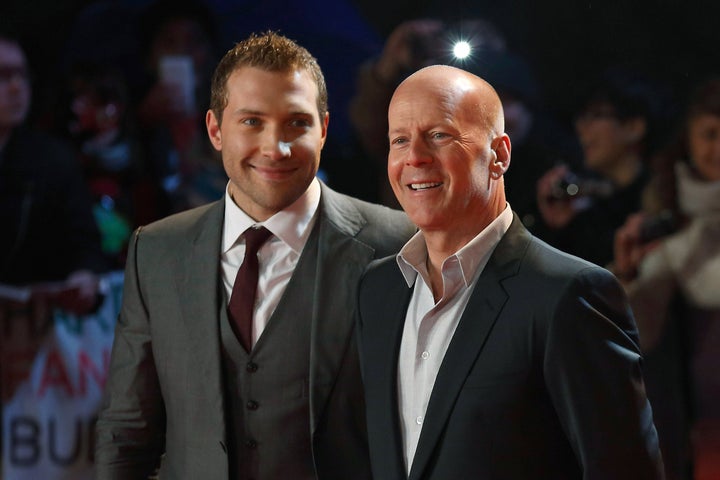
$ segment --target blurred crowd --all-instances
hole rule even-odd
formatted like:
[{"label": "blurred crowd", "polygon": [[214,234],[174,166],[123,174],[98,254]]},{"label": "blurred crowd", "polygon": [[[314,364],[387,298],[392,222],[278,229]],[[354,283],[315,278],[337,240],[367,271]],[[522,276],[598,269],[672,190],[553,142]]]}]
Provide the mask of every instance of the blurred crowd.
[{"label": "blurred crowd", "polygon": [[[531,63],[517,51],[498,26],[483,18],[446,22],[435,19],[405,20],[394,27],[383,42],[354,50],[355,57],[320,63],[330,79],[350,73],[335,101],[347,101],[331,112],[330,132],[321,167],[325,182],[338,190],[367,200],[398,207],[387,182],[387,107],[395,87],[409,74],[426,65],[444,63],[462,67],[490,81],[503,101],[507,132],[512,142],[511,164],[505,182],[510,205],[534,234],[556,247],[611,269],[622,282],[634,309],[646,362],[646,379],[669,479],[700,478],[706,463],[720,457],[720,377],[713,371],[720,358],[720,76],[697,79],[687,91],[673,91],[662,81],[623,65],[611,65],[600,74],[577,84],[572,115],[563,117],[548,106]],[[95,2],[80,10],[55,69],[52,94],[32,109],[35,71],[39,71],[23,42],[23,32],[5,24],[0,32],[0,220],[6,233],[0,237],[0,284],[34,288],[33,295],[82,314],[98,304],[97,275],[123,268],[127,245],[134,229],[164,216],[218,199],[224,192],[228,180],[205,132],[210,76],[217,61],[228,48],[227,29],[238,28],[237,39],[253,30],[250,21],[220,22],[219,7],[187,0],[159,0],[152,2]],[[466,40],[470,56],[450,48],[459,40]],[[273,13],[269,6],[253,13],[259,21]],[[346,34],[336,33],[338,41],[359,42]],[[312,42],[302,42],[314,53]]]}]

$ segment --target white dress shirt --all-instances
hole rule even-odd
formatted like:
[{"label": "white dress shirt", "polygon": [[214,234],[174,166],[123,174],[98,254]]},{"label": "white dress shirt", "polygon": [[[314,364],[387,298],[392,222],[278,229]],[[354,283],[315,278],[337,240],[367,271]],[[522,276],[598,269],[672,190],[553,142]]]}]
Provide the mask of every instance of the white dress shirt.
[{"label": "white dress shirt", "polygon": [[252,331],[252,345],[254,346],[265,328],[272,314],[277,306],[292,275],[304,247],[315,223],[321,194],[320,184],[315,178],[302,196],[292,204],[263,222],[256,222],[235,204],[226,187],[224,221],[221,250],[221,270],[222,280],[228,303],[230,298],[235,278],[244,258],[245,242],[243,235],[246,229],[256,225],[262,225],[274,235],[258,250],[259,272]]},{"label": "white dress shirt", "polygon": [[442,297],[435,303],[426,266],[427,258],[426,244],[422,232],[418,232],[405,245],[397,255],[397,262],[408,285],[413,291],[406,315],[399,356],[397,386],[406,471],[409,473],[417,446],[433,386],[445,354],[477,280],[502,236],[506,233],[513,219],[512,212],[508,204],[504,211],[487,227],[457,252],[444,260],[441,269],[443,284]]}]

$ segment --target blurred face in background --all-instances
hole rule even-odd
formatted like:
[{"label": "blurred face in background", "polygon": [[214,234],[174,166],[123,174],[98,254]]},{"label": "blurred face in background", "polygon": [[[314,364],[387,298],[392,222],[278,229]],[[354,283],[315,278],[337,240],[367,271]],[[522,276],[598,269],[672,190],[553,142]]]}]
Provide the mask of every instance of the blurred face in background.
[{"label": "blurred face in background", "polygon": [[29,111],[31,96],[31,92],[27,62],[24,53],[18,44],[0,38],[0,134],[7,132],[23,123]]},{"label": "blurred face in background", "polygon": [[196,77],[203,80],[211,72],[212,52],[212,46],[208,35],[200,24],[188,18],[173,18],[164,23],[154,37],[150,49],[150,64],[151,68],[157,67],[161,59],[166,56],[187,56],[192,60]]},{"label": "blurred face in background", "polygon": [[644,119],[638,118],[620,119],[613,105],[605,102],[592,103],[578,115],[575,121],[575,126],[584,154],[585,166],[589,169],[602,174],[606,174],[614,169],[617,163],[623,162],[628,154],[636,152],[642,140],[644,132]]},{"label": "blurred face in background", "polygon": [[688,142],[690,159],[698,174],[704,179],[710,181],[720,181],[720,117],[712,114],[701,114],[690,119],[688,127]]}]

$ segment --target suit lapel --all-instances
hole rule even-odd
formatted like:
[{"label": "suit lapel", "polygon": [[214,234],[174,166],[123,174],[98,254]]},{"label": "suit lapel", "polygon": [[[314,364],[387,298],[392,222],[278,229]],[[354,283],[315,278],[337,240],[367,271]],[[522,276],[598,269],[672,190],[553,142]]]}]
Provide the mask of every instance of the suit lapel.
[{"label": "suit lapel", "polygon": [[369,414],[368,419],[372,418],[368,425],[370,439],[379,445],[370,447],[376,452],[375,458],[382,462],[376,469],[383,472],[389,478],[405,478],[407,474],[403,459],[404,449],[400,432],[401,426],[398,406],[397,383],[398,358],[407,309],[413,289],[408,287],[398,268],[394,265],[392,273],[383,279],[382,295],[367,313],[368,323],[373,322],[374,326],[363,338],[363,354],[368,357],[377,368],[365,372],[365,383]]},{"label": "suit lapel", "polygon": [[423,473],[434,451],[465,381],[472,368],[480,368],[475,363],[503,307],[509,298],[501,283],[504,279],[517,273],[520,263],[530,239],[529,235],[516,216],[510,228],[496,248],[476,284],[443,360],[435,382],[428,406],[423,427],[408,480],[417,480],[423,477]]},{"label": "suit lapel", "polygon": [[352,336],[354,325],[353,312],[355,308],[357,283],[366,265],[374,257],[374,249],[354,238],[366,221],[352,203],[322,185],[322,195],[318,221],[315,227],[319,229],[316,278],[308,278],[307,282],[315,282],[312,316],[310,359],[310,378],[311,432],[314,433],[322,414]]},{"label": "suit lapel", "polygon": [[[176,278],[178,297],[181,304],[182,320],[191,344],[177,348],[187,348],[195,358],[194,375],[202,380],[205,397],[210,399],[210,404],[206,406],[216,413],[208,417],[208,426],[214,435],[219,433],[212,428],[220,428],[221,438],[224,438],[223,394],[220,337],[218,316],[220,311],[219,262],[224,205],[222,201],[214,203],[198,221],[194,229],[195,233],[182,246],[177,253],[179,275]],[[211,416],[217,422],[210,422]]]}]

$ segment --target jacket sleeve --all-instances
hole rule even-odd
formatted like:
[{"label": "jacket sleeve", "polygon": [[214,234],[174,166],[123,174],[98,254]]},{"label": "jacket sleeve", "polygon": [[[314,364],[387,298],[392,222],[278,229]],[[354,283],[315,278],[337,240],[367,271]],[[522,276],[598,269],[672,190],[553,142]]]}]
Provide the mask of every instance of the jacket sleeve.
[{"label": "jacket sleeve", "polygon": [[103,404],[96,427],[95,465],[97,480],[113,479],[146,478],[156,473],[165,444],[165,411],[153,355],[150,319],[142,297],[137,266],[140,262],[138,250],[142,232],[139,228],[131,240],[126,267],[122,309],[117,322],[109,372]]},{"label": "jacket sleeve", "polygon": [[546,384],[562,426],[582,467],[584,479],[654,480],[663,478],[662,461],[650,404],[646,396],[642,372],[642,360],[635,323],[622,288],[610,273],[600,268],[590,267],[579,272],[558,301],[549,320],[544,349],[543,370]]}]

